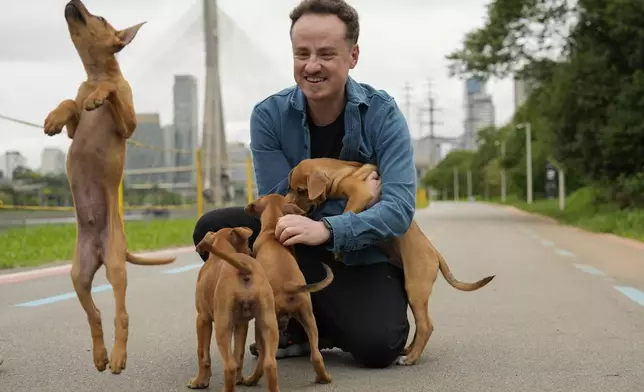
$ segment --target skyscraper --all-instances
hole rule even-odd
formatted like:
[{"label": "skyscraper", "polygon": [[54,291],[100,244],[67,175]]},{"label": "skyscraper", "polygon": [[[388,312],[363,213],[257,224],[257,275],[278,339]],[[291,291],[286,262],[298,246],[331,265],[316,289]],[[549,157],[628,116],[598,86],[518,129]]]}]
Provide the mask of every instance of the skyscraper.
[{"label": "skyscraper", "polygon": [[[198,145],[198,109],[197,78],[191,75],[175,75],[175,82],[173,88],[174,112],[174,121],[173,128],[175,139],[175,144],[174,148],[184,150],[191,150],[190,154],[180,153],[175,153],[174,166],[189,166],[194,165],[196,154],[195,150]],[[177,172],[174,178],[174,183],[196,184],[196,176],[194,171],[188,172]]]}]

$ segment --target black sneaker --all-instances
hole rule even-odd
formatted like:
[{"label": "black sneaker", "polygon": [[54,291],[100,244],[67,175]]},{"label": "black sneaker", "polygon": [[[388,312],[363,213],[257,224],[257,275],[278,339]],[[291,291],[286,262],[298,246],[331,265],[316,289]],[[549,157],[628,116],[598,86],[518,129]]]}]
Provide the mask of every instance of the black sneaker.
[{"label": "black sneaker", "polygon": [[[278,345],[278,349],[276,355],[276,359],[294,357],[298,357],[310,354],[310,346],[307,340],[297,343],[292,340],[288,330],[284,331],[280,331],[280,337]],[[319,345],[320,350],[333,348],[328,342],[320,338]],[[258,352],[256,343],[252,343],[249,347],[249,351],[253,356],[258,357]]]}]

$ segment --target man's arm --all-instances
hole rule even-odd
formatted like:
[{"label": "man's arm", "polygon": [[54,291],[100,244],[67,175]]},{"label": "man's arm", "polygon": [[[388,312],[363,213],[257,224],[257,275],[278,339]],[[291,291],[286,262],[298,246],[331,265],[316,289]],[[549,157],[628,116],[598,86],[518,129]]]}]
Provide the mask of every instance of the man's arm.
[{"label": "man's arm", "polygon": [[254,164],[254,168],[258,191],[260,196],[272,193],[286,194],[288,190],[288,174],[291,168],[281,148],[276,134],[274,125],[265,108],[256,105],[252,112],[250,122],[250,147]]},{"label": "man's arm", "polygon": [[406,121],[393,100],[385,105],[368,126],[371,131],[376,133],[375,143],[376,163],[381,179],[381,194],[380,201],[371,208],[356,214],[350,212],[341,215],[331,216],[324,218],[331,226],[333,230],[333,251],[340,252],[352,251],[367,247],[388,238],[404,234],[409,228],[414,217],[416,192],[416,174],[411,136]]}]

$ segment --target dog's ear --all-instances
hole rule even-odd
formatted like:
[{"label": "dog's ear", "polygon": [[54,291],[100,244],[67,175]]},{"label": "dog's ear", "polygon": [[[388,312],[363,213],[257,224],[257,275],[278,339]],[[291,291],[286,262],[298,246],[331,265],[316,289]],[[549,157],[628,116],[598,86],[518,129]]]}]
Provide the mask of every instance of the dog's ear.
[{"label": "dog's ear", "polygon": [[319,170],[314,170],[309,176],[307,180],[307,184],[308,196],[309,200],[315,200],[321,196],[326,197],[327,186],[329,182],[329,178],[324,172]]},{"label": "dog's ear", "polygon": [[246,227],[236,227],[231,230],[229,237],[229,241],[238,252],[243,252],[242,247],[247,244],[250,237],[252,236],[253,232],[250,228]]},{"label": "dog's ear", "polygon": [[116,52],[120,51],[126,46],[131,43],[137,34],[139,29],[147,22],[143,22],[138,24],[119,31],[117,33],[118,42],[116,46]]},{"label": "dog's ear", "polygon": [[285,203],[283,209],[283,213],[286,214],[306,215],[306,212],[300,208],[300,207],[295,204],[289,203]]},{"label": "dog's ear", "polygon": [[249,239],[253,234],[253,230],[247,227],[235,227],[232,231],[233,234],[238,236],[243,242],[247,242]]},{"label": "dog's ear", "polygon": [[244,210],[247,215],[255,217],[261,214],[261,202],[262,198],[258,198],[245,206]]},{"label": "dog's ear", "polygon": [[196,248],[196,252],[201,254],[210,253],[212,248],[213,238],[213,233],[209,231],[197,245]]}]

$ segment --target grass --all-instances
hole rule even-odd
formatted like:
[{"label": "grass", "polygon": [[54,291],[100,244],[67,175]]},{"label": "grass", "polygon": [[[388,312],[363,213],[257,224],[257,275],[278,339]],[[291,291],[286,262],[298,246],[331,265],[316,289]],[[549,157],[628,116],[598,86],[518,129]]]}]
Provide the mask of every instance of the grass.
[{"label": "grass", "polygon": [[[507,197],[505,204],[514,206],[525,211],[553,218],[560,222],[581,228],[589,231],[603,233],[610,233],[620,236],[644,241],[644,209],[632,209],[624,210],[608,204],[600,204],[595,201],[595,193],[592,188],[583,188],[567,197],[564,211],[559,210],[558,200],[535,200],[532,205],[516,198]],[[499,200],[494,202],[502,204]]]},{"label": "grass", "polygon": [[[56,225],[52,224],[15,228],[11,228],[4,232],[0,232],[0,269],[35,266],[60,261],[71,260],[73,255],[76,232],[75,224],[64,224]],[[178,246],[187,246],[192,245],[192,235],[195,219],[175,219],[171,220],[126,221],[125,225],[126,239],[129,250],[134,252],[152,250]]]}]

